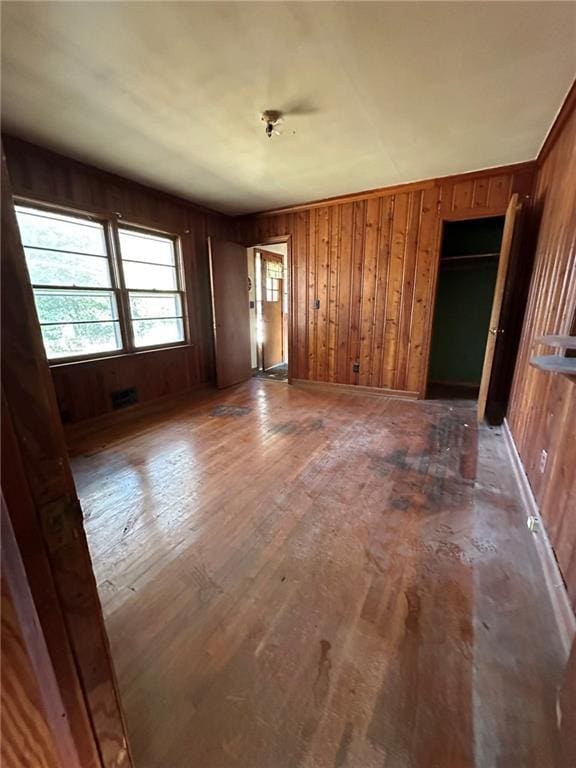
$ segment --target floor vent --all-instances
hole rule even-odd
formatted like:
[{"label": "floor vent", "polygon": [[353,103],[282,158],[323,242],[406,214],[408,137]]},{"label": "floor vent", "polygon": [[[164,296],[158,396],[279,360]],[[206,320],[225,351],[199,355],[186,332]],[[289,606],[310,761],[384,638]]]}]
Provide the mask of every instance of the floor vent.
[{"label": "floor vent", "polygon": [[124,389],[111,392],[112,405],[113,409],[117,409],[133,405],[138,403],[138,395],[136,386]]}]

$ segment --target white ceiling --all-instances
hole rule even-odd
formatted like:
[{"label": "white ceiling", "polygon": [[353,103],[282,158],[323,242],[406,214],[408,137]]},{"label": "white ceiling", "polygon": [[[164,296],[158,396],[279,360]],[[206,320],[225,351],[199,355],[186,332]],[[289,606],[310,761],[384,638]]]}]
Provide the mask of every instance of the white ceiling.
[{"label": "white ceiling", "polygon": [[[576,73],[576,4],[572,2],[389,3],[385,2],[2,2],[2,45],[3,115],[6,130],[47,147],[227,213],[243,213],[399,183],[534,159]],[[267,139],[258,115],[266,108],[295,111],[286,117],[283,136]]]}]

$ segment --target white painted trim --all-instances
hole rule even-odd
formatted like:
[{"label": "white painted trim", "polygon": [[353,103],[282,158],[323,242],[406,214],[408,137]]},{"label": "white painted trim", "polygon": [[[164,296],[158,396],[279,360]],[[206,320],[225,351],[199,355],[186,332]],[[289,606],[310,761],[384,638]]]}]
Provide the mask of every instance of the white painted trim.
[{"label": "white painted trim", "polygon": [[551,600],[555,616],[565,652],[569,655],[576,632],[576,617],[573,611],[554,551],[548,537],[545,525],[534,496],[507,420],[503,423],[505,440],[523,504],[528,514],[537,520],[537,527],[532,539],[541,563],[543,574]]}]

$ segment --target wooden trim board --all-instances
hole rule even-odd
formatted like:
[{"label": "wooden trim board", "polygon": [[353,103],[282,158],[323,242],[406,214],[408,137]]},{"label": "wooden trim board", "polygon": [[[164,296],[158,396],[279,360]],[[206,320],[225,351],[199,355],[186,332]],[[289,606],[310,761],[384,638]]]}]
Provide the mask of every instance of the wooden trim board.
[{"label": "wooden trim board", "polygon": [[255,244],[246,245],[247,248],[266,250],[266,245],[273,245],[286,244],[287,248],[287,268],[288,290],[288,315],[287,319],[288,329],[288,347],[287,351],[288,361],[288,383],[292,384],[293,358],[294,360],[293,345],[294,308],[295,304],[294,287],[295,285],[292,252],[292,234],[283,234],[275,236],[264,238]]},{"label": "wooden trim board", "polygon": [[519,488],[522,501],[528,515],[533,517],[537,522],[535,531],[532,537],[542,568],[543,574],[550,597],[564,649],[568,658],[573,642],[576,636],[576,620],[560,570],[535,498],[532,491],[512,434],[506,418],[503,423],[505,440],[516,480]]},{"label": "wooden trim board", "polygon": [[293,379],[291,384],[301,387],[350,394],[384,397],[415,400],[419,398],[419,393],[412,391],[405,391],[358,385],[300,379]]},{"label": "wooden trim board", "polygon": [[[496,174],[518,173],[534,169],[536,165],[536,160],[527,161],[439,177],[417,180],[400,184],[360,191],[332,197],[300,203],[290,206],[243,214],[233,217],[237,219],[248,218],[258,218],[264,216],[281,215],[319,207],[324,207],[352,202],[417,190],[424,190],[446,183],[452,183],[469,179],[475,179]],[[460,214],[453,212],[449,217],[455,219],[462,218],[473,218],[477,215],[481,217],[499,215],[500,208],[493,211],[473,213],[465,212]]]}]

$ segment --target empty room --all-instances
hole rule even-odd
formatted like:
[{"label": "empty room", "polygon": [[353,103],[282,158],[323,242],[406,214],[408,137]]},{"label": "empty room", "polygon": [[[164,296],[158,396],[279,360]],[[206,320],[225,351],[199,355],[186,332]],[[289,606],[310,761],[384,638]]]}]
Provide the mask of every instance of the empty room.
[{"label": "empty room", "polygon": [[195,1],[1,2],[2,167],[1,280],[2,477],[2,656],[1,759],[5,768],[576,768],[576,2],[200,2]]}]

